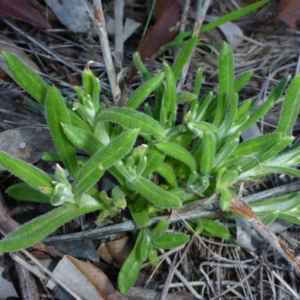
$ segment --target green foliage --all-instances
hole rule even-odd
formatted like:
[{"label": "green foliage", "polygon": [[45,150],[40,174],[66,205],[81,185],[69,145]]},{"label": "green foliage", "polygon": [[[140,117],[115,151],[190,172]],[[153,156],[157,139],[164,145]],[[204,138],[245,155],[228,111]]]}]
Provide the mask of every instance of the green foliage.
[{"label": "green foliage", "polygon": [[204,25],[201,29],[202,33],[210,30],[228,22],[230,22],[239,18],[251,12],[268,3],[271,0],[262,0],[258,2],[227,14],[206,25]]},{"label": "green foliage", "polygon": [[[182,207],[187,201],[216,196],[220,199],[220,206],[224,211],[222,221],[228,217],[227,210],[236,191],[241,183],[261,178],[271,173],[285,173],[300,177],[300,171],[294,168],[300,163],[300,147],[296,145],[289,147],[294,138],[290,135],[300,106],[300,74],[295,78],[287,89],[277,132],[257,137],[247,141],[241,141],[241,133],[253,125],[270,110],[285,90],[289,78],[284,78],[260,107],[256,108],[250,99],[240,103],[238,93],[249,79],[252,72],[247,72],[238,78],[234,77],[234,57],[229,45],[224,43],[219,55],[219,87],[217,92],[201,95],[202,71],[196,70],[194,92],[176,91],[176,83],[197,42],[195,36],[186,43],[172,68],[164,62],[164,73],[159,72],[153,76],[147,71],[136,54],[135,60],[146,81],[130,95],[124,107],[107,108],[99,99],[100,83],[87,66],[83,73],[83,87],[74,87],[79,100],[72,106],[67,102],[56,87],[50,87],[37,75],[12,54],[4,53],[6,63],[18,83],[44,106],[50,131],[58,153],[47,155],[48,159],[54,158],[60,160],[52,177],[33,166],[0,151],[0,164],[24,181],[6,190],[9,195],[20,200],[50,203],[58,208],[27,223],[0,241],[0,252],[11,252],[30,246],[73,218],[91,212],[99,211],[99,221],[108,216],[120,215],[127,206],[133,220],[141,227],[134,248],[120,271],[118,281],[121,292],[126,293],[134,283],[144,261],[149,260],[154,266],[158,264],[157,250],[172,248],[185,244],[189,237],[183,233],[177,233],[170,229],[167,221],[162,221],[153,228],[147,228],[151,217],[165,213],[166,209]],[[263,221],[270,222],[276,217],[300,224],[298,193],[289,197],[269,199],[252,206],[259,216],[269,215]],[[190,223],[196,232],[233,241],[226,223],[211,219],[199,219]],[[117,183],[109,193],[96,189],[95,185],[106,171],[115,178]],[[183,116],[177,116],[181,103],[187,106]],[[147,100],[152,93],[155,97],[155,107],[151,107]],[[89,156],[84,158],[75,152],[78,147]],[[198,193],[194,196],[191,189]],[[232,217],[227,222],[234,222]]]}]

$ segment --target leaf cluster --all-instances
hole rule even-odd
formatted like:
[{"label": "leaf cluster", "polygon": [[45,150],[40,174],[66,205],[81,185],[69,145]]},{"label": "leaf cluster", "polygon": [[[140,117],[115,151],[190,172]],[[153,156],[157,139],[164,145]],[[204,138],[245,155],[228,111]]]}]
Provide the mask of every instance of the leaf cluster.
[{"label": "leaf cluster", "polygon": [[[175,209],[196,200],[216,196],[220,198],[220,206],[225,213],[239,185],[250,180],[256,180],[271,173],[282,173],[299,176],[299,171],[295,168],[300,162],[300,148],[296,145],[289,147],[294,138],[290,136],[300,106],[300,76],[295,77],[287,89],[278,126],[276,132],[260,136],[243,142],[240,135],[261,119],[274,105],[286,88],[289,78],[283,79],[260,107],[256,108],[253,100],[240,101],[238,93],[247,83],[253,72],[247,72],[235,79],[234,72],[234,58],[229,45],[224,43],[219,55],[219,85],[217,93],[201,93],[202,75],[200,68],[195,75],[194,92],[176,91],[177,81],[197,42],[197,37],[192,37],[184,46],[172,67],[164,63],[164,71],[152,76],[136,54],[134,58],[136,65],[146,80],[130,95],[124,107],[107,108],[99,99],[101,88],[99,82],[87,65],[82,76],[83,87],[74,87],[79,100],[71,106],[55,86],[50,86],[15,56],[4,52],[5,62],[19,85],[44,106],[45,114],[57,152],[45,154],[45,158],[58,161],[55,172],[51,175],[4,152],[0,152],[0,163],[24,182],[8,187],[7,194],[20,200],[50,203],[58,208],[27,223],[0,241],[0,252],[11,252],[31,246],[71,219],[90,212],[99,211],[98,221],[119,215],[123,209],[128,209],[134,221],[142,228],[132,252],[120,271],[119,286],[123,293],[127,292],[134,282],[143,262],[148,259],[154,265],[158,264],[157,249],[178,247],[188,241],[188,235],[168,230],[168,221],[163,221],[151,229],[147,228],[150,218],[169,209]],[[278,217],[299,224],[298,192],[291,197],[283,197],[265,200],[254,205],[254,209],[260,216],[268,212],[267,224]],[[229,231],[224,225],[211,219],[200,219],[190,224],[198,232],[232,241]],[[117,183],[110,192],[98,190],[95,185],[106,172],[115,178]],[[155,105],[151,106],[147,101],[150,95],[154,95]],[[77,148],[82,150],[86,155],[78,154]]]}]

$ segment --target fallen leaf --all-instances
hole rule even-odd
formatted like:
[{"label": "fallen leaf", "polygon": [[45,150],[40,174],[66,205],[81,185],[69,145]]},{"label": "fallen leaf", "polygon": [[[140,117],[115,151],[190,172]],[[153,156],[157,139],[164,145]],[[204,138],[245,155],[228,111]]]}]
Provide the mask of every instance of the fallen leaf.
[{"label": "fallen leaf", "polygon": [[281,0],[279,5],[278,12],[278,18],[292,29],[296,29],[297,21],[299,22],[300,20],[300,1],[298,0]]},{"label": "fallen leaf", "polygon": [[[85,5],[82,0],[74,0],[70,1],[64,0],[46,0],[47,5],[51,8],[54,13],[61,23],[73,32],[78,33],[84,33],[88,32],[91,28],[91,20],[87,12],[87,9]],[[92,12],[93,8],[89,2],[86,2],[89,7]]]},{"label": "fallen leaf", "polygon": [[[40,71],[39,67],[29,58],[27,54],[16,45],[13,41],[6,37],[2,36],[0,42],[0,52],[1,54],[3,50],[7,52],[12,53],[19,57],[23,62],[36,71]],[[0,68],[7,74],[12,78],[13,78],[12,74],[11,73],[8,69],[5,63],[2,55],[0,55]]]},{"label": "fallen leaf", "polygon": [[95,249],[95,247],[93,241],[89,239],[85,239],[85,240],[76,241],[72,241],[71,243],[60,243],[56,245],[56,248],[63,252],[63,253],[71,255],[73,257],[79,258],[86,259],[93,262],[97,262],[99,261],[99,257]]},{"label": "fallen leaf", "polygon": [[[97,300],[120,300],[120,294],[116,291],[107,277],[100,269],[96,267],[92,264],[88,262],[81,261],[70,256],[66,255],[60,261],[56,267],[53,272],[53,279],[57,278],[67,286],[73,292],[79,296],[83,299],[90,300],[90,299]],[[51,279],[47,284],[47,288],[54,289],[56,285],[55,280]]]},{"label": "fallen leaf", "polygon": [[0,293],[0,299],[6,299],[10,297],[14,297],[19,298],[14,287],[12,283],[2,277],[2,274],[4,270],[4,268],[0,266],[0,288],[1,286]]},{"label": "fallen leaf", "polygon": [[[48,128],[36,127],[22,127],[5,131],[0,134],[0,149],[11,155],[30,163],[33,163],[39,160],[42,156],[44,152],[49,151],[54,151],[54,147],[50,133]],[[3,170],[3,168],[0,164],[0,170]]]},{"label": "fallen leaf", "polygon": [[0,0],[0,13],[2,13],[10,16],[15,19],[25,22],[32,25],[32,26],[44,29],[50,29],[51,27],[50,23],[35,9],[25,0]]},{"label": "fallen leaf", "polygon": [[133,241],[131,237],[129,236],[125,236],[125,237],[111,241],[102,243],[97,250],[98,255],[106,262],[110,264],[114,265],[118,267],[121,267],[129,255],[133,247]]},{"label": "fallen leaf", "polygon": [[[178,23],[181,19],[181,6],[178,1],[168,0],[157,0],[154,10],[154,16],[156,20],[155,24],[148,32],[141,41],[137,50],[140,54],[141,60],[144,62],[146,58],[148,58],[151,56],[161,47],[172,40],[178,33]],[[136,66],[132,66],[130,70],[128,75],[127,82],[130,82],[137,72]]]}]

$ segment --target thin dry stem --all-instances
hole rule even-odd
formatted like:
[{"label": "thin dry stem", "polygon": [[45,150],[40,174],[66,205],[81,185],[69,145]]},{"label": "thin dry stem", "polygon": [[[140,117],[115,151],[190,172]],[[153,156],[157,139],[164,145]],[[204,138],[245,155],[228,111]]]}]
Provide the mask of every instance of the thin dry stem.
[{"label": "thin dry stem", "polygon": [[117,78],[114,66],[110,49],[108,37],[106,29],[104,16],[102,6],[101,0],[93,0],[94,10],[94,21],[96,25],[98,32],[102,50],[107,73],[110,84],[112,94],[115,107],[119,105],[120,94],[121,94],[119,86],[117,82]]},{"label": "thin dry stem", "polygon": [[118,0],[120,1],[115,1],[114,6],[115,27],[115,53],[116,65],[118,66],[121,71],[123,67],[123,53],[124,43],[123,39],[124,33],[123,23],[124,11],[124,0]]},{"label": "thin dry stem", "polygon": [[[198,36],[199,33],[207,11],[210,4],[210,0],[204,0],[204,1],[203,6],[202,3],[203,1],[199,0],[198,1],[198,7],[197,12],[198,10],[197,16],[196,23],[195,21],[193,32],[193,38],[196,34]],[[193,54],[192,54],[187,62],[184,67],[177,86],[177,91],[179,91],[181,90],[186,78],[190,64]]]}]

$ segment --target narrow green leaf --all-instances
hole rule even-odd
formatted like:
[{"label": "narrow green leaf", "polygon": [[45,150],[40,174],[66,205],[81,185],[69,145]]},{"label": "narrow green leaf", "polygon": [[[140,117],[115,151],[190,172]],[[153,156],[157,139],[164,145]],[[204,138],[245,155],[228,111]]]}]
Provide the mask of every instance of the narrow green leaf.
[{"label": "narrow green leaf", "polygon": [[151,242],[149,242],[148,245],[148,258],[152,266],[156,267],[157,265],[158,267],[159,262],[158,253],[157,255],[157,250],[155,249],[154,248]]},{"label": "narrow green leaf", "polygon": [[102,143],[102,144],[107,145],[114,136],[114,134],[112,134],[112,136],[109,135],[112,133],[114,133],[114,129],[116,128],[110,128],[112,127],[110,123],[109,125],[109,122],[99,121],[101,122],[95,122],[94,126],[93,127],[93,134],[96,139]]},{"label": "narrow green leaf", "polygon": [[162,163],[156,170],[156,172],[164,178],[169,184],[171,188],[176,188],[178,185],[176,176],[174,170],[168,165],[164,163]]},{"label": "narrow green leaf", "polygon": [[282,139],[282,135],[279,133],[272,133],[270,134],[266,134],[246,141],[239,144],[239,145],[234,152],[234,155],[240,156],[243,155],[248,155],[253,154],[253,153],[262,151],[262,149],[266,150],[269,149]]},{"label": "narrow green leaf", "polygon": [[93,155],[95,153],[104,146],[101,142],[97,140],[94,136],[85,130],[81,128],[79,128],[69,124],[65,124],[61,123],[64,132],[67,136],[68,138],[74,145],[88,153],[89,155]]},{"label": "narrow green leaf", "polygon": [[169,224],[167,220],[161,220],[153,229],[152,231],[154,233],[152,234],[159,235],[163,233],[168,229]]},{"label": "narrow green leaf", "polygon": [[231,137],[233,138],[228,139],[228,141],[223,143],[225,144],[220,148],[215,156],[215,158],[213,164],[213,169],[219,168],[224,165],[225,160],[233,153],[238,146],[239,144],[239,138],[235,136]]},{"label": "narrow green leaf", "polygon": [[18,183],[8,187],[5,192],[11,197],[17,200],[22,201],[26,201],[42,203],[50,203],[50,197],[41,193],[41,192],[37,190],[25,183]]},{"label": "narrow green leaf", "polygon": [[149,150],[149,154],[147,156],[147,164],[145,169],[143,172],[143,176],[146,177],[147,177],[152,173],[157,170],[157,169],[163,162],[165,158],[165,154],[160,151],[155,147],[153,147]]},{"label": "narrow green leaf", "polygon": [[220,185],[219,183],[219,186],[224,189],[230,187],[235,182],[238,175],[238,172],[234,170],[233,172],[232,170],[227,172],[223,175]]},{"label": "narrow green leaf", "polygon": [[206,120],[206,117],[205,117],[207,110],[211,103],[212,99],[212,92],[209,92],[199,103],[198,108],[197,106],[197,110],[194,114],[193,112],[193,120],[195,121],[199,121]]},{"label": "narrow green leaf", "polygon": [[238,130],[241,132],[243,132],[255,123],[269,111],[274,105],[276,101],[281,95],[289,79],[289,76],[286,76],[275,88],[270,94],[267,99],[265,103],[260,106],[250,117]]},{"label": "narrow green leaf", "polygon": [[17,83],[35,99],[44,105],[46,97],[48,91],[50,87],[36,72],[22,62],[18,57],[13,54],[8,53],[3,51],[3,55],[6,64],[9,70],[12,74]]},{"label": "narrow green leaf", "polygon": [[300,225],[300,219],[299,212],[289,212],[287,213],[279,214],[278,217],[280,219],[288,221],[294,224],[296,224]]},{"label": "narrow green leaf", "polygon": [[146,208],[143,208],[139,210],[135,209],[135,208],[134,204],[129,204],[128,206],[131,214],[133,218],[137,225],[141,227],[145,227],[149,225],[150,221],[148,213]]},{"label": "narrow green leaf", "polygon": [[160,86],[162,82],[164,77],[164,73],[158,73],[157,75],[148,80],[137,88],[131,95],[128,100],[126,104],[126,107],[135,109],[136,108],[153,92]]},{"label": "narrow green leaf", "polygon": [[113,122],[125,127],[133,129],[138,128],[142,134],[143,133],[150,134],[158,136],[164,136],[164,132],[163,129],[159,123],[151,117],[141,112],[137,111],[133,109],[123,107],[121,108],[115,107],[107,109],[101,111],[97,118],[98,121],[106,121]]},{"label": "narrow green leaf", "polygon": [[229,111],[225,117],[222,124],[221,125],[219,131],[221,136],[226,136],[232,127],[234,127],[234,122],[236,118],[237,113],[237,109],[239,101],[239,98],[238,93],[234,93],[229,107]]},{"label": "narrow green leaf", "polygon": [[74,193],[75,197],[81,196],[87,190],[95,183],[101,178],[105,170],[114,164],[125,156],[131,149],[135,141],[138,134],[138,130],[131,130],[123,133],[113,140],[106,146],[96,152],[86,163],[78,175],[75,180],[74,189]]},{"label": "narrow green leaf", "polygon": [[58,153],[54,152],[45,152],[42,157],[42,160],[47,161],[55,162],[60,161],[60,157],[59,157]]},{"label": "narrow green leaf", "polygon": [[256,214],[259,218],[262,223],[266,225],[273,223],[277,218],[278,220],[278,216],[279,214],[277,210],[273,211],[271,211],[266,214],[265,213],[261,214]]},{"label": "narrow green leaf", "polygon": [[249,173],[252,174],[249,176],[261,176],[261,175],[265,176],[269,174],[283,174],[290,175],[296,177],[300,177],[300,170],[288,167],[274,166],[262,165],[264,166],[259,168],[257,167],[247,172],[243,176]]},{"label": "narrow green leaf", "polygon": [[169,192],[166,191],[161,188],[147,179],[143,177],[140,177],[133,181],[129,183],[128,182],[128,187],[138,192],[145,198],[155,205],[164,208],[181,207],[181,200],[177,197]]},{"label": "narrow green leaf", "polygon": [[192,53],[194,48],[196,45],[198,36],[196,34],[195,36],[191,38],[188,42],[185,43],[174,64],[172,69],[173,71],[175,81],[177,81],[186,63],[189,59]]},{"label": "narrow green leaf", "polygon": [[91,125],[84,120],[77,112],[72,110],[68,103],[66,103],[68,110],[71,122],[72,125],[76,127],[81,128],[85,130],[90,133],[94,132],[93,131]]},{"label": "narrow green leaf", "polygon": [[192,101],[197,99],[197,95],[196,94],[185,91],[182,91],[178,93],[177,92],[176,103],[183,103]]},{"label": "narrow green leaf", "polygon": [[272,147],[266,151],[261,150],[263,151],[250,155],[237,158],[239,159],[233,160],[230,164],[233,168],[239,167],[242,174],[243,173],[262,164],[264,162],[272,158],[294,140],[293,139],[292,137],[284,137],[277,143]]},{"label": "narrow green leaf", "polygon": [[211,133],[206,131],[205,131],[203,135],[202,142],[202,152],[200,169],[203,174],[210,174],[211,171],[213,166],[216,150],[216,145],[213,137]]},{"label": "narrow green leaf", "polygon": [[148,244],[151,243],[149,233],[148,235],[149,230],[148,229],[144,229],[143,232],[143,237],[140,249],[139,250],[139,256],[140,256],[142,261],[145,261],[147,259],[148,253]]},{"label": "narrow green leaf", "polygon": [[154,245],[154,247],[161,249],[171,249],[177,247],[178,247],[184,244],[189,240],[189,236],[185,234],[177,233],[165,233],[165,234],[158,236],[152,236],[152,240]]},{"label": "narrow green leaf", "polygon": [[298,206],[299,206],[299,200],[300,192],[298,191],[299,192],[290,193],[286,195],[281,196],[262,200],[251,203],[251,207],[254,213],[263,213],[269,212],[277,210],[280,214],[281,213],[288,211]]},{"label": "narrow green leaf", "polygon": [[261,1],[232,12],[220,17],[206,25],[202,26],[200,32],[203,33],[207,31],[211,30],[228,22],[230,22],[247,14],[253,11],[269,2],[271,0],[261,0]]},{"label": "narrow green leaf", "polygon": [[89,94],[92,101],[95,113],[99,112],[98,111],[99,105],[99,96],[101,88],[100,85],[99,80],[93,73],[89,68],[89,65],[87,64],[83,72],[82,77],[84,91],[88,96]]},{"label": "narrow green leaf", "polygon": [[139,52],[135,52],[133,55],[133,59],[134,63],[137,68],[141,73],[146,80],[150,79],[152,76],[151,74],[146,67],[142,61],[140,57],[140,56]]},{"label": "narrow green leaf", "polygon": [[42,187],[52,188],[53,186],[52,182],[53,178],[48,175],[44,172],[37,168],[25,162],[6,153],[0,150],[0,164],[7,170],[24,181],[29,185],[38,190]]},{"label": "narrow green leaf", "polygon": [[300,74],[295,77],[295,78],[290,85],[286,93],[286,95],[283,103],[282,110],[280,118],[277,129],[277,132],[281,133],[284,135],[290,135],[292,131],[295,124],[295,122],[298,116],[300,104]]},{"label": "narrow green leaf", "polygon": [[213,124],[218,127],[221,124],[228,109],[229,103],[233,96],[234,84],[234,62],[232,50],[228,44],[224,42],[220,51],[219,58],[219,74],[218,76],[219,80],[219,84],[218,101],[217,108]]},{"label": "narrow green leaf", "polygon": [[201,218],[200,220],[204,227],[202,232],[203,234],[208,236],[222,238],[227,239],[231,239],[231,237],[230,233],[226,227],[225,227],[221,224],[213,220],[205,218]]},{"label": "narrow green leaf", "polygon": [[201,137],[205,131],[210,131],[218,133],[218,131],[219,131],[217,127],[210,123],[201,121],[197,121],[199,122],[189,122],[187,125],[188,128],[195,134]]},{"label": "narrow green leaf", "polygon": [[112,195],[113,202],[115,206],[115,207],[123,209],[125,209],[127,205],[126,195],[124,191],[121,187],[117,185],[113,188],[111,193]]},{"label": "narrow green leaf", "polygon": [[64,165],[72,176],[75,177],[78,171],[75,149],[74,145],[69,141],[62,128],[61,123],[69,124],[71,123],[68,110],[66,106],[65,101],[60,92],[57,88],[53,86],[49,90],[47,94],[45,106],[46,110],[47,122],[49,126],[52,137],[60,158]]},{"label": "narrow green leaf", "polygon": [[176,83],[173,72],[171,68],[168,64],[164,62],[164,67],[166,76],[165,83],[165,91],[163,101],[163,106],[166,110],[167,118],[169,119],[170,114],[175,111],[176,105]]},{"label": "narrow green leaf", "polygon": [[253,100],[252,99],[248,99],[244,101],[243,101],[239,107],[238,108],[236,114],[235,123],[240,123],[242,118],[242,121],[245,121],[246,116],[249,114],[249,111],[252,111],[253,104]]},{"label": "narrow green leaf", "polygon": [[271,160],[267,162],[266,161],[266,165],[271,166],[295,166],[299,164],[300,164],[300,145],[299,143],[295,143],[294,145],[288,148],[283,150],[281,153]]},{"label": "narrow green leaf", "polygon": [[244,73],[235,80],[234,85],[234,93],[238,92],[240,90],[247,84],[251,77],[253,73],[253,71],[248,71]]},{"label": "narrow green leaf", "polygon": [[156,144],[156,146],[159,150],[165,154],[170,156],[182,162],[188,166],[189,166],[192,171],[196,171],[196,163],[194,158],[190,153],[190,152],[181,146],[177,144],[170,142],[163,142]]},{"label": "narrow green leaf", "polygon": [[196,74],[195,79],[195,83],[193,92],[198,98],[201,89],[202,81],[202,69],[200,68],[198,68]]},{"label": "narrow green leaf", "polygon": [[139,254],[140,247],[142,246],[143,237],[144,233],[144,230],[141,230],[138,235],[137,241],[136,241],[135,245],[130,254],[124,263],[119,273],[118,278],[118,285],[122,294],[124,294],[128,292],[133,285],[137,278],[139,272],[141,268],[143,261]]},{"label": "narrow green leaf", "polygon": [[53,210],[46,214],[34,219],[23,225],[5,237],[0,241],[0,253],[9,252],[14,252],[31,246],[35,243],[39,241],[51,233],[56,229],[70,220],[77,217],[91,212],[96,211],[103,207],[95,201],[95,205],[82,207],[80,208],[76,206],[62,206],[58,208]]},{"label": "narrow green leaf", "polygon": [[226,211],[229,207],[231,202],[231,198],[232,196],[230,192],[227,188],[225,189],[222,188],[217,192],[221,194],[220,199],[220,209],[221,207],[222,211]]}]

